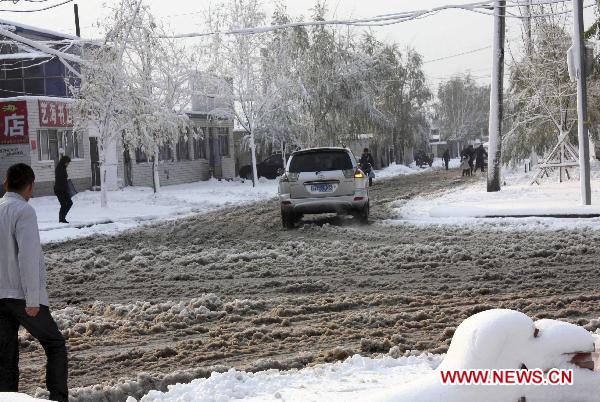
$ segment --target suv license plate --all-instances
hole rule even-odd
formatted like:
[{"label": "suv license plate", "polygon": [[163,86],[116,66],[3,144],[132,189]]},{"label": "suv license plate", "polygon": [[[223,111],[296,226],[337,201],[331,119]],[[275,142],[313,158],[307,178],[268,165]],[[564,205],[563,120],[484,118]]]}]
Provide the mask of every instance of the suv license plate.
[{"label": "suv license plate", "polygon": [[328,193],[334,191],[334,186],[331,184],[314,184],[310,186],[311,193],[312,192]]}]

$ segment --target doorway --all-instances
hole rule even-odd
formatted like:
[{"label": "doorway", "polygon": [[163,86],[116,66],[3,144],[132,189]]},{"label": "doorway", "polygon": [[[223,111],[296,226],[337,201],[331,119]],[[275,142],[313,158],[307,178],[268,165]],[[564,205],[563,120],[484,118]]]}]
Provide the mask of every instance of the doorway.
[{"label": "doorway", "polygon": [[91,174],[91,180],[92,190],[96,191],[100,189],[101,183],[100,176],[99,157],[98,142],[96,137],[89,137],[90,145]]},{"label": "doorway", "polygon": [[50,159],[54,161],[54,166],[56,167],[59,161],[60,156],[59,151],[59,147],[57,131],[55,130],[49,130],[48,133],[48,147]]}]

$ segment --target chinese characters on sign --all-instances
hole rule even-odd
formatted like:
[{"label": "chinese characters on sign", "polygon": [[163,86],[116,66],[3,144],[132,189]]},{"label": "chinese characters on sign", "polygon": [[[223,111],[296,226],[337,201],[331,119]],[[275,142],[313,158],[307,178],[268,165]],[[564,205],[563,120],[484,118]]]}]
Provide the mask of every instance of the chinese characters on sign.
[{"label": "chinese characters on sign", "polygon": [[29,144],[27,113],[26,101],[16,101],[14,102],[0,102],[0,145],[11,144]]},{"label": "chinese characters on sign", "polygon": [[73,127],[73,121],[71,108],[71,104],[57,101],[48,101],[38,100],[39,110],[39,118],[40,126],[45,127]]}]

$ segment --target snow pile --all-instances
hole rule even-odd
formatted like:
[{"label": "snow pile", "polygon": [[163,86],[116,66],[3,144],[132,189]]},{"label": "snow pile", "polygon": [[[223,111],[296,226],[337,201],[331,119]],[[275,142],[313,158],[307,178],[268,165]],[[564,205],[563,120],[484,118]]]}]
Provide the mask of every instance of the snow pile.
[{"label": "snow pile", "polygon": [[[425,164],[423,168],[421,168],[415,165],[414,162],[408,166],[407,165],[392,163],[387,167],[381,170],[375,171],[376,179],[389,178],[399,176],[423,173],[424,172],[428,172],[432,170],[438,170],[444,168],[443,159],[435,159],[432,168]],[[450,169],[458,168],[460,164],[460,159],[451,159],[449,165]]]},{"label": "snow pile", "polygon": [[[492,226],[528,229],[594,228],[600,230],[600,218],[594,216],[600,214],[600,172],[600,165],[594,164],[592,187],[592,206],[581,206],[579,180],[558,183],[554,178],[543,180],[541,185],[530,185],[531,175],[509,170],[503,180],[505,184],[500,192],[488,193],[486,189],[486,183],[483,179],[476,183],[458,187],[448,192],[398,201],[395,206],[396,218],[392,221],[424,225],[476,225],[484,223]],[[585,216],[589,219],[578,219],[578,216]]]},{"label": "snow pile", "polygon": [[[300,370],[281,371],[271,370],[255,373],[240,372],[232,369],[225,373],[214,373],[207,379],[197,379],[188,384],[170,386],[167,393],[152,391],[142,398],[140,402],[193,401],[197,402],[230,401],[295,401],[299,402],[314,401],[345,402],[348,398],[361,393],[366,396],[376,390],[396,384],[413,380],[433,370],[441,361],[441,356],[423,354],[418,356],[404,356],[397,359],[386,356],[377,360],[356,355],[343,362],[331,364],[324,364]],[[132,397],[129,402],[135,401]]]},{"label": "snow pile", "polygon": [[108,192],[109,206],[104,209],[100,207],[100,192],[85,191],[76,195],[73,200],[74,204],[67,218],[71,224],[58,224],[59,203],[54,196],[33,198],[29,203],[36,209],[41,239],[43,243],[99,234],[111,234],[136,227],[146,222],[186,216],[193,213],[210,212],[224,207],[244,204],[276,197],[278,184],[276,180],[260,180],[254,189],[251,182],[212,180],[172,186],[162,187],[160,194],[154,194],[152,188],[138,187],[127,187],[121,190]]},{"label": "snow pile", "polygon": [[[580,327],[568,323],[545,319],[534,322],[527,315],[511,310],[486,310],[465,320],[456,330],[446,356],[424,354],[417,356],[408,354],[398,358],[387,356],[375,360],[356,355],[341,363],[325,364],[299,370],[282,371],[272,370],[255,373],[238,372],[232,369],[225,373],[214,373],[207,379],[197,379],[188,384],[169,386],[169,392],[152,391],[142,398],[140,402],[211,401],[296,401],[359,402],[444,401],[515,401],[524,396],[529,401],[593,401],[600,386],[600,373],[578,368],[569,362],[572,353],[594,351],[595,336]],[[530,369],[568,368],[574,371],[574,386],[515,386],[499,385],[473,386],[441,385],[440,370],[487,368],[492,369],[520,369],[524,365]],[[135,398],[129,398],[127,402],[134,402]]]}]

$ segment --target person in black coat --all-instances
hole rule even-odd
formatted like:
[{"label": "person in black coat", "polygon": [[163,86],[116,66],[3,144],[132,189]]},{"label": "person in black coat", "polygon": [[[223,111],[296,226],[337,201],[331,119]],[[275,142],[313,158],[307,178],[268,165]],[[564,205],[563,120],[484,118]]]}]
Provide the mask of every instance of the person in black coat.
[{"label": "person in black coat", "polygon": [[375,164],[374,160],[368,148],[364,148],[363,153],[360,158],[359,163],[361,170],[368,176],[369,180],[369,186],[372,186],[373,178],[372,170]]},{"label": "person in black coat", "polygon": [[481,169],[482,174],[484,171],[484,163],[485,159],[488,155],[488,154],[483,146],[483,144],[481,144],[475,151],[475,161],[476,159],[475,168],[475,173],[479,169]]},{"label": "person in black coat", "polygon": [[469,145],[467,148],[463,149],[461,153],[461,157],[465,157],[465,155],[468,159],[468,163],[470,167],[471,174],[473,173],[475,156],[475,150],[473,146],[474,145]]},{"label": "person in black coat", "polygon": [[444,162],[445,168],[447,170],[449,169],[450,153],[449,149],[446,149],[444,152],[442,157]]},{"label": "person in black coat", "polygon": [[59,223],[68,223],[66,217],[73,204],[69,190],[67,167],[71,161],[70,156],[63,156],[58,163],[55,170],[55,179],[54,192],[58,199],[60,204],[59,219]]}]

